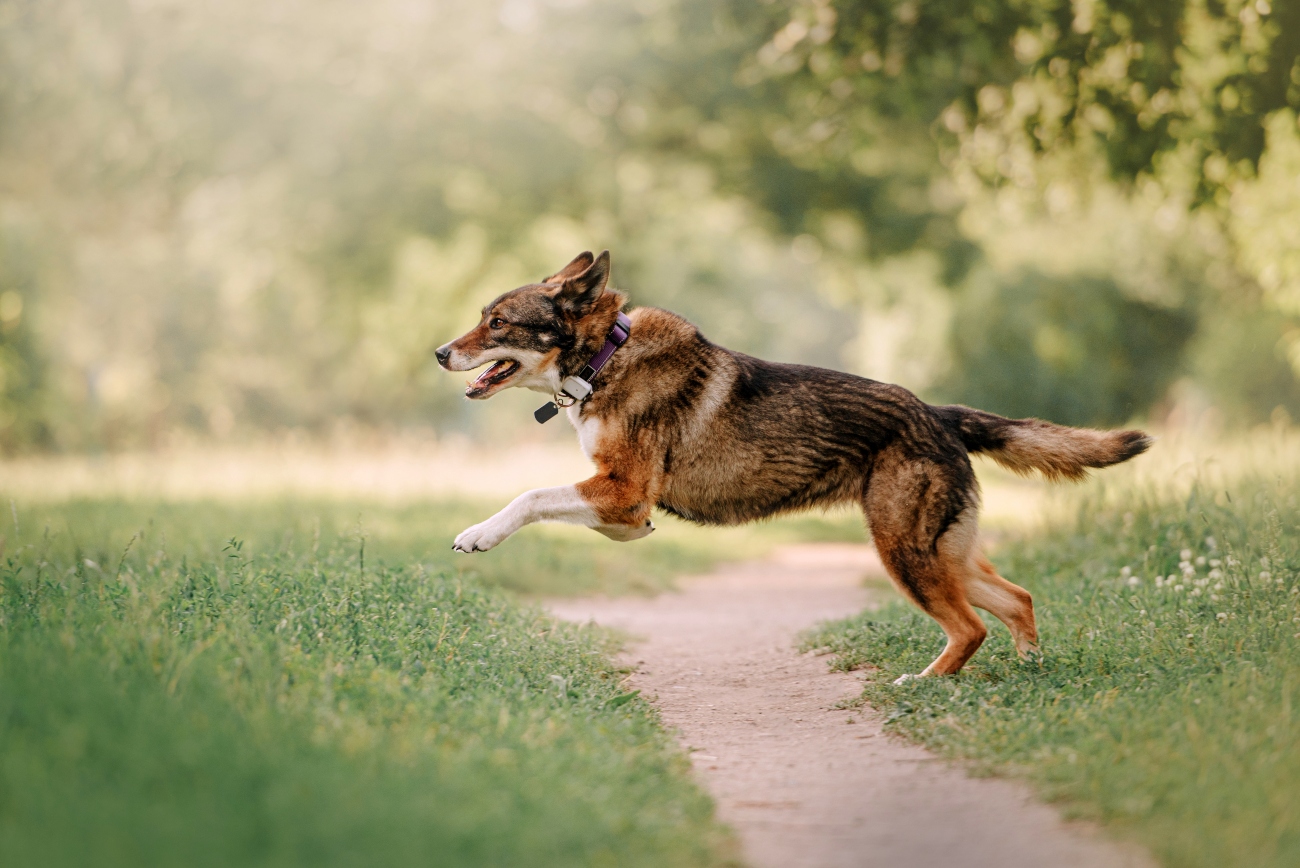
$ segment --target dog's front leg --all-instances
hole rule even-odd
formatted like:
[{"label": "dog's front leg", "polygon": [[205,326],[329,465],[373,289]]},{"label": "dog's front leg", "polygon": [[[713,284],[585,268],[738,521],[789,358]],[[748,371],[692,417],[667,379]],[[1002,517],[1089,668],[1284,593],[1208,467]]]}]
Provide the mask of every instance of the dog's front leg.
[{"label": "dog's front leg", "polygon": [[[521,495],[494,516],[463,531],[455,541],[452,549],[466,553],[488,551],[525,525],[542,521],[556,521],[577,524],[592,528],[612,539],[626,541],[642,538],[655,530],[649,518],[650,508],[644,497],[638,497],[626,490],[627,486],[614,483],[606,477],[597,477],[576,485],[532,490]],[[629,499],[638,502],[631,506],[624,505]]]}]

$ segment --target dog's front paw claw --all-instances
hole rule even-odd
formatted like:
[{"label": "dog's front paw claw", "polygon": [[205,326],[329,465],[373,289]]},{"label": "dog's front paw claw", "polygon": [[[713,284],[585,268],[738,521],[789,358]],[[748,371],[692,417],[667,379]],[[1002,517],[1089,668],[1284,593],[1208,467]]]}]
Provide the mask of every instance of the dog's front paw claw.
[{"label": "dog's front paw claw", "polygon": [[903,685],[913,681],[918,680],[921,676],[914,674],[905,674],[893,681],[893,685]]},{"label": "dog's front paw claw", "polygon": [[485,522],[467,529],[457,536],[453,546],[454,550],[464,553],[472,553],[487,552],[498,544],[505,537],[495,533],[490,526],[490,522]]}]

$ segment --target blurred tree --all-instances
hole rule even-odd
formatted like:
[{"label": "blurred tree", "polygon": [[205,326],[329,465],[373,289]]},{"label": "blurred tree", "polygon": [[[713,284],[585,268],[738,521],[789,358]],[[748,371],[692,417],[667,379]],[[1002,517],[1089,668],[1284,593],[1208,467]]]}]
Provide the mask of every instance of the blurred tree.
[{"label": "blurred tree", "polygon": [[603,2],[570,17],[584,19],[583,26],[560,28],[564,54],[582,58],[571,67],[570,92],[588,95],[588,102],[609,101],[604,125],[612,142],[667,159],[700,161],[710,166],[725,191],[739,193],[766,210],[785,235],[823,234],[825,217],[852,218],[862,228],[859,254],[880,258],[924,246],[945,255],[953,279],[961,275],[975,249],[955,228],[960,200],[943,186],[945,175],[930,127],[952,95],[920,72],[900,80],[872,79],[852,60],[831,54],[838,15],[829,4],[666,1],[637,7]]},{"label": "blurred tree", "polygon": [[[11,418],[27,418],[2,445],[47,440],[66,447],[154,442],[177,427],[221,434],[289,425],[323,432],[341,418],[375,424],[469,425],[453,379],[429,371],[427,351],[470,321],[482,298],[551,270],[583,246],[614,246],[617,280],[641,303],[665,303],[697,319],[708,334],[745,351],[822,364],[881,362],[863,347],[868,322],[887,322],[899,353],[940,308],[986,291],[967,278],[993,240],[970,228],[980,191],[1016,191],[1028,199],[1084,201],[1104,183],[1141,194],[1157,181],[1168,200],[1142,219],[1186,227],[1188,207],[1222,214],[1235,249],[1215,253],[1217,267],[1242,269],[1267,287],[1266,303],[1293,297],[1296,272],[1285,226],[1292,202],[1273,178],[1287,176],[1297,151],[1280,107],[1297,105],[1297,6],[1245,0],[889,0],[749,3],[738,0],[505,0],[501,3],[313,0],[0,0],[0,223],[24,237],[30,265],[0,264],[21,277],[21,317],[7,333]],[[1073,284],[1104,302],[1189,311],[1214,303],[1205,287],[1157,303],[1115,264],[1077,270],[1114,275],[1122,299],[1086,281]],[[1005,293],[1021,292],[1017,268],[1001,267]],[[888,314],[911,292],[915,316]]]},{"label": "blurred tree", "polygon": [[[566,51],[608,51],[608,59],[574,65],[581,78],[570,90],[609,100],[609,133],[627,146],[708,161],[723,186],[766,208],[783,232],[831,240],[828,225],[856,224],[855,254],[877,259],[924,247],[942,256],[941,281],[959,288],[958,308],[965,311],[985,290],[961,284],[980,252],[960,221],[975,188],[1013,188],[1046,219],[1109,183],[1134,193],[1152,179],[1165,191],[1160,224],[1188,234],[1190,248],[1204,244],[1205,221],[1196,229],[1175,214],[1181,208],[1209,210],[1220,234],[1236,237],[1247,271],[1267,283],[1289,285],[1288,223],[1274,208],[1253,208],[1249,239],[1237,228],[1247,217],[1228,205],[1235,191],[1244,202],[1265,151],[1266,119],[1279,131],[1295,121],[1287,107],[1300,105],[1300,6],[1241,0],[1029,0],[836,2],[825,0],[756,4],[718,1],[713,3],[659,3],[649,13],[598,4],[596,29],[620,36],[592,44],[578,27],[567,29]],[[1094,422],[1145,411],[1180,369],[1191,323],[1202,310],[1232,300],[1242,281],[1220,273],[1233,255],[1221,253],[1200,282],[1187,280],[1187,256],[1171,247],[1161,275],[1141,275],[1176,292],[1140,285],[1141,277],[1124,273],[1114,282],[1081,279],[1071,284],[1078,293],[1098,292],[1097,304],[1173,318],[1184,325],[1141,353],[1115,356],[1109,341],[1081,343],[1090,367],[1109,370],[1121,358],[1135,363],[1149,390],[1120,389],[1114,405],[1094,394],[1067,412],[1072,420]],[[1051,415],[1075,385],[1049,364],[1023,412]],[[981,359],[991,379],[1020,376],[1021,363],[990,353]],[[1238,342],[1238,375],[1252,375],[1252,349]],[[1295,202],[1289,185],[1257,186],[1263,195]],[[1006,295],[1023,294],[1026,286],[1013,270],[1002,277]],[[866,304],[873,280],[858,281],[849,295]],[[1216,360],[1220,382],[1234,370],[1230,354]],[[975,402],[988,391],[973,384],[961,397]],[[1090,390],[1119,385],[1104,377],[1087,384]],[[1300,385],[1300,363],[1289,374]]]},{"label": "blurred tree", "polygon": [[[1279,109],[1300,107],[1300,5],[1257,0],[860,0],[803,0],[776,4],[716,3],[712,14],[746,22],[733,32],[769,31],[767,42],[743,60],[736,81],[766,95],[766,141],[750,151],[784,156],[789,163],[855,165],[866,175],[900,157],[873,153],[873,148],[908,142],[935,157],[934,141],[946,147],[948,159],[967,159],[990,181],[1023,182],[1014,150],[1037,154],[1080,142],[1097,149],[1116,178],[1131,179],[1142,173],[1160,173],[1164,159],[1173,158],[1179,176],[1187,172],[1201,200],[1221,197],[1233,179],[1252,172],[1264,151],[1264,119]],[[717,85],[683,91],[710,106]]]},{"label": "blurred tree", "polygon": [[1111,425],[1126,422],[1161,398],[1180,369],[1182,350],[1195,329],[1195,320],[1185,311],[1165,309],[1129,299],[1113,281],[1096,278],[1063,279],[1030,272],[1011,283],[976,275],[973,288],[962,296],[953,320],[951,373],[938,390],[951,398],[1012,417],[1041,416],[1066,425]]},{"label": "blurred tree", "polygon": [[1267,422],[1280,407],[1293,420],[1300,420],[1300,383],[1287,355],[1291,347],[1300,344],[1300,328],[1295,321],[1265,307],[1238,303],[1215,311],[1205,319],[1192,348],[1192,373],[1229,425],[1248,425]]},{"label": "blurred tree", "polygon": [[0,230],[0,449],[10,452],[25,448],[49,446],[51,433],[46,423],[45,364],[31,325],[32,316],[28,300],[34,295],[37,263],[33,261],[33,252],[9,226],[10,231]]}]

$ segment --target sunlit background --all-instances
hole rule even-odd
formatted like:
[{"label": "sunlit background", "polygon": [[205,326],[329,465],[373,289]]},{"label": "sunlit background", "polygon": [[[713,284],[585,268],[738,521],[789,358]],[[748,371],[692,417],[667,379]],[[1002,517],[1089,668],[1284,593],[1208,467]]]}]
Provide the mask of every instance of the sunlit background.
[{"label": "sunlit background", "polygon": [[464,402],[462,377],[437,370],[429,351],[473,323],[485,299],[553,271],[582,249],[612,249],[615,281],[639,305],[662,305],[690,317],[717,343],[776,359],[816,363],[906,385],[926,397],[1074,424],[1169,423],[1231,430],[1300,416],[1300,5],[1259,0],[818,2],[339,0],[6,0],[0,6],[0,441],[4,454],[159,449],[194,443],[460,436],[494,443],[563,436],[530,420],[536,395],[505,395],[486,405]]}]

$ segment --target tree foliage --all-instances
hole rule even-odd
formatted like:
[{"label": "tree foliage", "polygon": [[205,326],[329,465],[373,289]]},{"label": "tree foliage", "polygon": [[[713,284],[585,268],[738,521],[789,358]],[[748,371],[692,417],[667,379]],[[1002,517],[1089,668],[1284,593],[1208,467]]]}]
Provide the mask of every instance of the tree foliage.
[{"label": "tree foliage", "polygon": [[[429,368],[427,351],[468,322],[484,297],[549,271],[583,247],[613,247],[617,280],[641,303],[663,303],[692,317],[720,342],[767,355],[876,372],[871,343],[898,347],[943,329],[916,311],[960,308],[979,274],[993,273],[1010,294],[1033,263],[993,261],[1010,236],[1001,222],[1010,209],[1063,226],[1113,187],[1174,264],[1141,272],[1183,289],[1154,301],[1119,260],[1047,270],[1082,294],[1113,283],[1126,300],[1197,316],[1239,289],[1293,318],[1300,279],[1285,229],[1298,201],[1279,186],[1300,147],[1291,110],[1300,102],[1300,9],[1266,0],[892,0],[744,3],[731,0],[424,2],[117,0],[0,0],[0,292],[3,333],[0,434],[2,446],[154,443],[176,431],[229,432],[288,426],[323,431],[335,423],[468,425],[455,386]],[[1172,345],[1159,382],[1197,367]],[[924,390],[940,382],[939,361],[909,385]],[[1159,270],[1204,273],[1200,283],[1165,279]],[[517,411],[488,410],[493,425]]]}]

